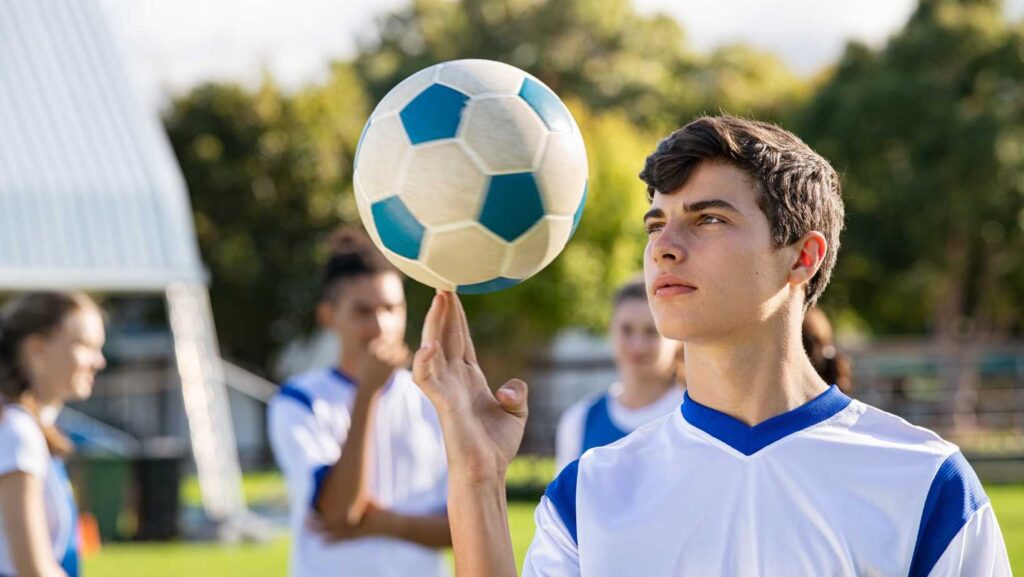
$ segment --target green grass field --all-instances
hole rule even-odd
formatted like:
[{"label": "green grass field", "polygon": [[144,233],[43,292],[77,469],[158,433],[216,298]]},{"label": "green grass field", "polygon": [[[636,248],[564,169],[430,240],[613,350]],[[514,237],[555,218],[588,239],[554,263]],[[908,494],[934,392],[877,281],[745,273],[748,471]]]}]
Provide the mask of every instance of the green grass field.
[{"label": "green grass field", "polygon": [[[227,546],[203,543],[138,544],[120,544],[106,545],[101,552],[85,561],[84,573],[86,577],[121,577],[127,575],[145,575],[149,577],[174,577],[215,575],[219,577],[279,577],[285,575],[289,545],[288,537],[281,537],[267,544]],[[1002,527],[1014,572],[1024,576],[1024,484],[1012,485],[995,485],[986,487]],[[533,534],[533,503],[511,503],[509,513],[514,547],[520,566]],[[246,495],[253,500],[279,498],[282,492],[279,479],[275,474],[246,476]],[[187,483],[183,489],[183,497],[186,503],[197,503],[198,492],[192,483]]]}]

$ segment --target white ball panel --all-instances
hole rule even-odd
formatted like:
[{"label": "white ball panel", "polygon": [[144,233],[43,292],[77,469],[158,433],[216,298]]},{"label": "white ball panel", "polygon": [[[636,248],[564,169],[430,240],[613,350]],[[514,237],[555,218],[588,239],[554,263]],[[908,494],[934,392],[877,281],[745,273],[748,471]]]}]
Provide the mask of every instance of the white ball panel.
[{"label": "white ball panel", "polygon": [[372,113],[371,118],[375,118],[392,113],[397,112],[403,108],[418,94],[433,83],[439,64],[420,71],[408,77],[393,88],[380,102]]},{"label": "white ball panel", "polygon": [[359,154],[356,160],[356,174],[362,185],[362,191],[368,201],[372,203],[395,194],[398,170],[404,156],[408,154],[412,146],[409,142],[399,116],[388,116],[373,121],[359,148]]},{"label": "white ball panel", "polygon": [[483,161],[490,172],[531,171],[533,158],[547,131],[546,127],[533,110],[518,96],[473,99],[467,107],[460,132],[464,141]]},{"label": "white ball panel", "polygon": [[570,133],[552,133],[548,135],[545,151],[539,166],[534,174],[539,186],[546,210],[549,214],[561,216],[570,216],[575,213],[582,198],[588,173],[586,153],[582,138],[578,132]]},{"label": "white ball panel", "polygon": [[389,259],[402,273],[416,281],[436,289],[448,291],[454,291],[456,287],[450,282],[438,276],[429,270],[420,262],[408,260],[396,255],[390,254],[386,255],[393,258]]},{"label": "white ball panel", "polygon": [[444,64],[437,80],[472,96],[488,93],[497,93],[511,95],[518,94],[524,78],[524,73],[518,69],[509,65],[492,61],[471,59],[454,61]]},{"label": "white ball panel", "polygon": [[421,258],[426,267],[458,285],[474,284],[491,280],[499,276],[508,249],[508,245],[476,224],[470,224],[465,227],[443,232],[429,232],[426,246],[426,256]]},{"label": "white ball panel", "polygon": [[572,225],[572,218],[546,217],[515,242],[511,247],[512,254],[509,265],[503,276],[518,279],[526,278],[535,274],[552,262],[563,250],[570,237]]},{"label": "white ball panel", "polygon": [[475,219],[480,212],[487,178],[455,141],[444,141],[436,144],[414,147],[400,177],[397,187],[398,194],[412,214],[426,227],[435,227]]}]

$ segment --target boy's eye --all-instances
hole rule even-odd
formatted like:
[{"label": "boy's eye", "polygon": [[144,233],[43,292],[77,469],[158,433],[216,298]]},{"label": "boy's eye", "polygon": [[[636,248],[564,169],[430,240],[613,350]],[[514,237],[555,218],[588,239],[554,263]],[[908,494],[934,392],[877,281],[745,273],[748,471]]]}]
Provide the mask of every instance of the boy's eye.
[{"label": "boy's eye", "polygon": [[726,222],[715,215],[701,215],[698,219],[699,224],[720,224]]},{"label": "boy's eye", "polygon": [[665,224],[657,222],[650,222],[645,225],[646,230],[647,234],[651,234],[658,231],[662,230]]}]

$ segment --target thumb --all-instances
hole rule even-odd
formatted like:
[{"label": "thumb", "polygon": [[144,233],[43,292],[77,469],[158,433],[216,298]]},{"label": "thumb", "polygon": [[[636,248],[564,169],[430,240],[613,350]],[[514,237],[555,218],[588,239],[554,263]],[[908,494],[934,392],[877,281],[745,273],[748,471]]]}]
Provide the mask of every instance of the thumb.
[{"label": "thumb", "polygon": [[518,379],[511,379],[498,389],[495,396],[502,408],[509,413],[525,419],[528,413],[527,399],[528,395],[528,387],[526,383]]}]

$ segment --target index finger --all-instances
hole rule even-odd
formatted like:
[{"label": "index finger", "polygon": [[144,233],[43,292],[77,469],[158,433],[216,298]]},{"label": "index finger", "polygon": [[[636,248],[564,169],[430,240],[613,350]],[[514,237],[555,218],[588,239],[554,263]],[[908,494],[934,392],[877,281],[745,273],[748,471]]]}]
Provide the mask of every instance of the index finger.
[{"label": "index finger", "polygon": [[457,319],[464,337],[463,339],[464,345],[464,359],[468,362],[477,363],[477,359],[475,351],[475,347],[473,343],[468,325],[468,320],[463,306],[457,294],[453,293],[452,296],[457,314]]},{"label": "index finger", "polygon": [[447,359],[455,359],[464,360],[468,335],[459,317],[459,306],[457,298],[454,293],[446,292],[442,294],[447,307],[442,334],[442,347]]},{"label": "index finger", "polygon": [[[434,296],[424,322],[421,339],[421,347],[436,342],[440,344],[447,315],[447,311],[448,303],[440,291]],[[445,353],[442,349],[441,354]]]}]

